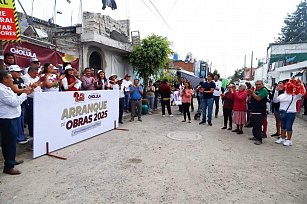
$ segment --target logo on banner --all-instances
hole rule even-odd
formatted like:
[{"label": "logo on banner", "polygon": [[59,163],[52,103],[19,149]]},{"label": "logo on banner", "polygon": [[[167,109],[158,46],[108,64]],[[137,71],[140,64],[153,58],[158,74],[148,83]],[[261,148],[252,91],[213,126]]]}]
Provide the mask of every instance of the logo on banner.
[{"label": "logo on banner", "polygon": [[84,102],[85,97],[84,94],[84,93],[75,92],[73,96],[75,98],[75,102]]},{"label": "logo on banner", "polygon": [[101,95],[99,94],[90,94],[89,96],[88,94],[88,99],[91,99],[89,100],[94,99],[100,99],[101,97]]},{"label": "logo on banner", "polygon": [[14,0],[0,0],[0,40],[7,41],[20,41],[20,34],[19,30],[17,13]]},{"label": "logo on banner", "polygon": [[17,46],[15,47],[10,48],[10,52],[18,55],[26,56],[32,58],[37,58],[36,53],[33,52],[32,54],[32,51],[30,49],[22,47]]}]

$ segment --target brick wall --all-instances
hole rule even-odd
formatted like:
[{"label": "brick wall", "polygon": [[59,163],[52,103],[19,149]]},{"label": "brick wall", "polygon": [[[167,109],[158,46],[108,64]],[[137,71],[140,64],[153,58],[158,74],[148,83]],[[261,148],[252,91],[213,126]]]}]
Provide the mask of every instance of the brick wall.
[{"label": "brick wall", "polygon": [[194,72],[194,63],[189,63],[191,62],[187,63],[183,62],[185,61],[174,61],[173,64],[174,62],[174,66],[175,68],[180,67],[185,70],[191,72],[195,73]]}]

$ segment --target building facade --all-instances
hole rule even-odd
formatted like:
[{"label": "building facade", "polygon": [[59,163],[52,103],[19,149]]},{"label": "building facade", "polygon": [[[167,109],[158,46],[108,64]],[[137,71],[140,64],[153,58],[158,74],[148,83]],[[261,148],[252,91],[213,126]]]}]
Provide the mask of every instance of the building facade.
[{"label": "building facade", "polygon": [[[132,51],[132,47],[130,37],[130,24],[129,20],[116,21],[108,16],[102,15],[98,13],[84,12],[83,15],[83,20],[81,25],[62,27],[46,21],[32,17],[30,18],[33,23],[29,24],[26,15],[22,13],[18,13],[20,29],[22,36],[22,40],[29,39],[33,39],[41,46],[61,52],[69,57],[63,59],[64,62],[73,59],[79,59],[79,65],[78,67],[80,71],[87,67],[95,68],[94,69],[96,73],[99,69],[105,71],[106,75],[116,74],[122,77],[127,73],[133,76],[133,70],[129,62],[129,55]],[[53,63],[57,65],[63,62]]]}]

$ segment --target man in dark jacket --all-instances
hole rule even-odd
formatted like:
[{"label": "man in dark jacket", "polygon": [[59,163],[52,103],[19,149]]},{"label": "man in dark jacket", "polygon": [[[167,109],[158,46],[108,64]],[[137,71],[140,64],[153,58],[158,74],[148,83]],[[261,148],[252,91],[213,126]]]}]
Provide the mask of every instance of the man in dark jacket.
[{"label": "man in dark jacket", "polygon": [[262,127],[266,114],[266,107],[268,92],[266,88],[265,88],[262,80],[258,80],[257,82],[256,80],[256,91],[251,90],[253,89],[248,90],[249,98],[250,103],[251,101],[251,113],[252,111],[251,121],[253,129],[252,128],[253,137],[249,139],[251,140],[255,140],[254,144],[259,145],[263,144],[262,143],[262,134],[261,136],[262,131]]},{"label": "man in dark jacket", "polygon": [[173,116],[171,111],[170,102],[171,89],[167,82],[166,78],[159,87],[159,93],[161,96],[162,115],[162,117],[165,117],[165,106],[167,106],[168,113],[171,118]]}]

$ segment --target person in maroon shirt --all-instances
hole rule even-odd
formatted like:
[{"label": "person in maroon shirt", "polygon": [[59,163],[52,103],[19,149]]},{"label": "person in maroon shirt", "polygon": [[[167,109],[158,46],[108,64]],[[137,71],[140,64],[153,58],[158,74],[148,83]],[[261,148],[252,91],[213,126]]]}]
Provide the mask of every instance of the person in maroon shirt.
[{"label": "person in maroon shirt", "polygon": [[170,103],[170,99],[171,89],[169,85],[168,86],[168,81],[165,79],[159,87],[159,93],[161,96],[162,115],[162,117],[165,117],[165,106],[167,107],[168,113],[171,118],[173,116],[171,110]]},{"label": "person in maroon shirt", "polygon": [[[223,129],[232,130],[232,112],[234,101],[235,84],[231,83],[227,86],[228,90],[224,95],[224,93],[222,94],[221,95],[223,103],[223,110],[224,122],[224,126],[220,129]],[[229,119],[229,128],[227,129],[227,123]]]}]

